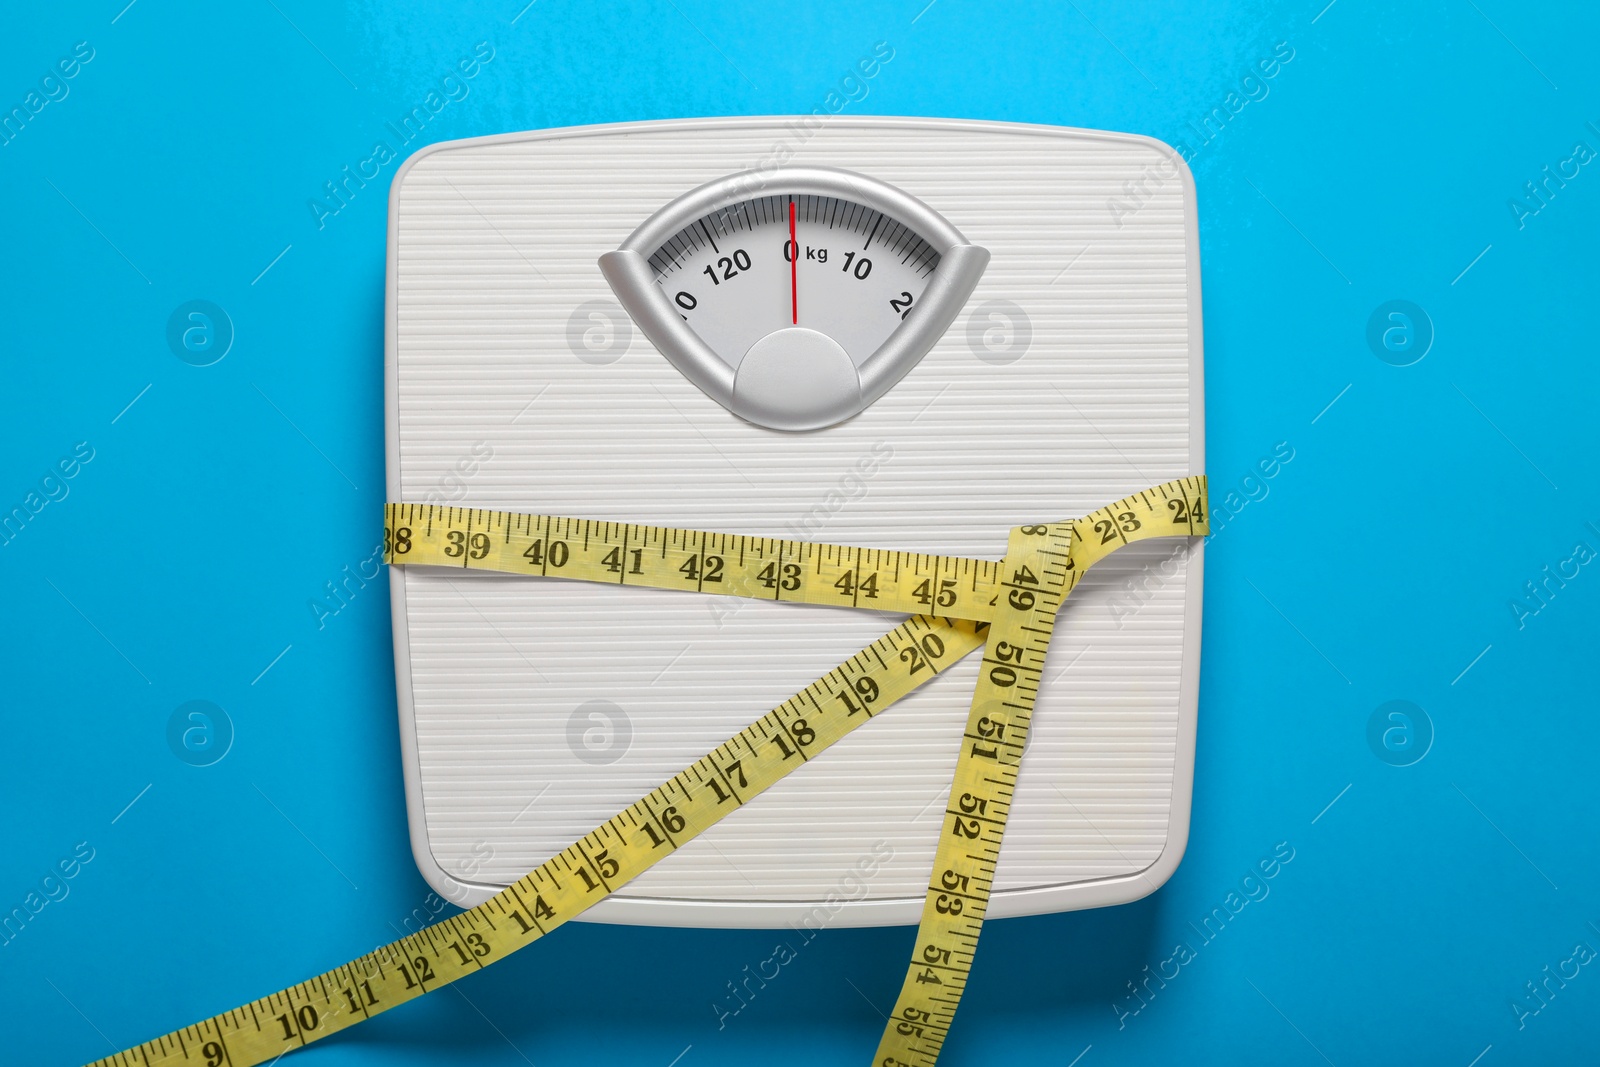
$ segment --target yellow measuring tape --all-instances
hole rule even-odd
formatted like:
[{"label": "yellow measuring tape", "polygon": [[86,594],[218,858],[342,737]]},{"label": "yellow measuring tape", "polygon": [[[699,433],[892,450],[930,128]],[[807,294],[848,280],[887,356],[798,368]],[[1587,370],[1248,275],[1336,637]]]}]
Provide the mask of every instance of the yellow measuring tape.
[{"label": "yellow measuring tape", "polygon": [[938,1057],[966,983],[990,893],[1018,768],[1057,612],[1083,572],[1113,550],[1148,537],[1206,535],[1210,528],[1204,476],[1167,482],[1068,522],[1014,528],[1001,562],[587,520],[423,505],[386,506],[386,561],[906,612],[913,616],[492,899],[467,911],[287,989],[95,1062],[118,1067],[203,1064],[207,1067],[253,1067],[481,969],[528,945],[622,886],[835,742],[981,645],[984,664],[969,713],[910,967],[873,1062],[876,1067],[931,1067]]}]

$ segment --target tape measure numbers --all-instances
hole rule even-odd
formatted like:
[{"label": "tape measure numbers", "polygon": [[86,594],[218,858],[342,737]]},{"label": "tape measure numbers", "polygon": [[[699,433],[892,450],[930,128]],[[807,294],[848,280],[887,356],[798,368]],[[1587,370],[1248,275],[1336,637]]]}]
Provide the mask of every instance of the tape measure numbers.
[{"label": "tape measure numbers", "polygon": [[96,1062],[100,1065],[254,1067],[483,968],[526,946],[622,886],[853,730],[981,646],[983,658],[910,967],[875,1059],[877,1067],[925,1067],[936,1061],[967,980],[992,882],[1010,801],[1056,613],[1084,570],[1112,551],[1144,538],[1209,533],[1204,477],[1167,482],[1070,522],[1024,526],[1012,531],[1004,561],[997,562],[584,520],[421,505],[387,505],[386,562],[438,565],[808,603],[840,604],[913,614],[904,622],[489,901],[299,984]]},{"label": "tape measure numbers", "polygon": [[996,599],[997,610],[986,637],[982,667],[962,741],[910,967],[873,1063],[885,1067],[935,1063],[967,981],[992,886],[1005,825],[1057,611],[1080,574],[1071,553],[1071,526],[1025,526],[1011,531],[1004,563],[1009,572]]},{"label": "tape measure numbers", "polygon": [[1000,562],[560,517],[526,515],[430,505],[390,504],[386,510],[386,559],[409,565],[422,564],[810,604],[826,604],[988,621],[1001,567]]}]

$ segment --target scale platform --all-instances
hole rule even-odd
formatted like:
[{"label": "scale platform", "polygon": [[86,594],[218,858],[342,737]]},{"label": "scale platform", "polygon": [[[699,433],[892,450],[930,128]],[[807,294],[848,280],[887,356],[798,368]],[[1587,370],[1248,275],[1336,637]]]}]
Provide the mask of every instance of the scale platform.
[{"label": "scale platform", "polygon": [[[387,498],[993,558],[1002,556],[1011,526],[1078,516],[1135,491],[1205,470],[1200,282],[1193,178],[1172,148],[1145,137],[992,122],[808,116],[631,123],[438,143],[410,158],[390,193],[386,323]],[[411,841],[420,872],[442,896],[465,907],[486,900],[891,628],[897,615],[418,567],[390,570],[400,724]],[[1178,865],[1188,837],[1200,652],[1202,545],[1157,538],[1125,548],[1090,570],[1061,612],[997,872],[991,917],[1129,902],[1158,888]],[[970,656],[582,915],[596,921],[729,927],[903,924],[917,922],[979,662]]]}]

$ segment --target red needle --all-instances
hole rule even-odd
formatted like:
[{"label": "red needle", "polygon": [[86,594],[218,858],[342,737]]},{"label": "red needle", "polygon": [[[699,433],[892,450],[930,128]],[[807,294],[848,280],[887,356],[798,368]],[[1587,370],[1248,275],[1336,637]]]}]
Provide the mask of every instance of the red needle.
[{"label": "red needle", "polygon": [[798,303],[797,280],[798,248],[796,236],[796,206],[792,198],[789,207],[789,230],[791,254],[791,285],[792,307],[792,323],[798,325]]}]

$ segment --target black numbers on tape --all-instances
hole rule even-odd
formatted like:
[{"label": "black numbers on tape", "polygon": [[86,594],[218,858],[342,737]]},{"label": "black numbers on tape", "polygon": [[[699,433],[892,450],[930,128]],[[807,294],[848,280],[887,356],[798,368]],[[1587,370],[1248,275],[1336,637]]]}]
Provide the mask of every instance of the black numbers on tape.
[{"label": "black numbers on tape", "polygon": [[282,1025],[284,1032],[284,1041],[292,1040],[316,1029],[320,1021],[318,1014],[312,1005],[303,1005],[292,1014],[279,1015],[276,1020]]},{"label": "black numbers on tape", "polygon": [[1205,521],[1202,503],[1198,500],[1188,506],[1184,500],[1174,498],[1167,501],[1168,509],[1175,513],[1171,524],[1182,525],[1192,523],[1201,523]]},{"label": "black numbers on tape", "polygon": [[[726,767],[716,768],[730,784],[736,782],[738,788],[748,788],[748,782],[742,766],[742,760],[733,760]],[[719,804],[724,803],[731,799],[735,799],[724,786],[721,778],[713,777],[708,780],[709,786],[717,796]]]},{"label": "black numbers on tape", "polygon": [[214,1041],[203,1044],[201,1051],[205,1059],[205,1067],[220,1067],[225,1061],[225,1052],[219,1042]]},{"label": "black numbers on tape", "polygon": [[1120,534],[1130,534],[1140,529],[1142,524],[1132,511],[1124,511],[1114,515],[1115,521],[1108,519],[1099,519],[1094,524],[1094,530],[1101,535],[1101,545],[1108,544],[1117,539]]},{"label": "black numbers on tape", "polygon": [[980,736],[984,738],[993,738],[997,740],[1003,740],[1006,727],[1004,723],[998,723],[986,717],[980,717],[976,727]]},{"label": "black numbers on tape", "polygon": [[471,933],[464,938],[467,948],[463,948],[460,942],[450,942],[447,946],[455,951],[462,965],[473,962],[478,958],[484,957],[490,954],[491,948],[480,933]]},{"label": "black numbers on tape", "polygon": [[378,999],[372,989],[369,981],[363,981],[357,988],[346,988],[342,990],[343,994],[347,999],[352,1013],[364,1013],[366,1008],[378,1004]]},{"label": "black numbers on tape", "polygon": [[[536,895],[532,910],[536,921],[543,920],[548,920],[554,917],[555,913],[541,895]],[[530,924],[518,910],[511,910],[508,915],[517,922],[521,932],[525,935],[532,933],[537,927]]]},{"label": "black numbers on tape", "polygon": [[570,555],[569,547],[565,541],[552,539],[546,552],[543,538],[534,541],[522,554],[533,566],[559,568],[565,567]]},{"label": "black numbers on tape", "polygon": [[899,659],[909,664],[909,673],[913,674],[925,668],[931,669],[931,661],[939,659],[945,652],[943,641],[936,634],[928,633],[914,644],[899,650]]},{"label": "black numbers on tape", "polygon": [[446,555],[455,559],[469,554],[471,559],[480,560],[487,556],[490,548],[490,540],[487,533],[480,532],[467,535],[462,531],[450,529],[447,533],[447,544],[444,549]]},{"label": "black numbers on tape", "polygon": [[620,872],[620,863],[609,855],[609,849],[601,849],[590,860],[602,881],[597,883],[584,866],[575,867],[576,872],[585,884],[587,891],[592,892],[602,888],[602,883],[616,878]]},{"label": "black numbers on tape", "polygon": [[1009,584],[1013,586],[1007,598],[1010,607],[1019,611],[1031,610],[1036,602],[1036,596],[1033,590],[1020,587],[1023,586],[1038,586],[1039,578],[1025,565],[1020,567],[1014,572]]},{"label": "black numbers on tape", "polygon": [[[659,822],[668,835],[681,833],[686,825],[686,820],[680,815],[676,806],[665,807],[659,817]],[[643,822],[642,828],[651,841],[653,847],[661,847],[668,842],[656,830],[654,826],[648,822]]]},{"label": "black numbers on tape", "polygon": [[923,962],[928,965],[916,977],[916,981],[921,984],[943,984],[941,979],[937,977],[933,967],[948,967],[951,956],[950,950],[933,943],[929,943],[923,947],[921,955]]},{"label": "black numbers on tape", "polygon": [[847,717],[861,711],[870,711],[870,706],[880,697],[880,688],[877,682],[869,676],[862,676],[853,684],[854,698],[848,691],[835,694],[836,698],[845,704]]},{"label": "black numbers on tape", "polygon": [[678,569],[684,574],[689,582],[722,582],[725,563],[724,558],[718,555],[705,554],[692,556]]},{"label": "black numbers on tape", "polygon": [[402,555],[407,553],[411,550],[412,544],[411,538],[412,532],[408,526],[402,526],[395,529],[392,534],[392,538],[386,529],[386,546],[393,555]]},{"label": "black numbers on tape", "polygon": [[774,562],[766,565],[758,574],[758,580],[768,589],[780,588],[786,591],[792,591],[798,589],[801,583],[801,566],[791,563],[780,565]]},{"label": "black numbers on tape", "polygon": [[991,668],[989,675],[990,680],[994,685],[1004,688],[1014,686],[1019,676],[1015,668],[1007,664],[1021,664],[1025,649],[1005,641],[998,641],[994,649],[994,658],[1003,662]]},{"label": "black numbers on tape", "polygon": [[972,744],[972,755],[976,758],[983,758],[998,761],[999,757],[999,743],[1003,741],[1006,727],[1004,723],[995,722],[987,717],[981,717],[976,725],[979,736],[985,739],[992,739],[997,743],[993,746],[983,746],[976,742]]},{"label": "black numbers on tape", "polygon": [[834,587],[840,591],[843,597],[855,599],[859,596],[868,599],[878,599],[878,572],[872,572],[858,581],[856,579],[856,573],[853,569],[847,571],[834,583]]},{"label": "black numbers on tape", "polygon": [[785,726],[785,730],[797,747],[791,750],[783,734],[775,735],[772,739],[782,753],[784,759],[789,759],[798,753],[804,758],[804,749],[815,742],[816,734],[803,717]]},{"label": "black numbers on tape", "polygon": [[405,963],[401,963],[399,967],[408,989],[422,985],[435,980],[435,975],[427,958],[422,956],[416,956],[411,962],[411,968]]},{"label": "black numbers on tape", "polygon": [[902,1021],[897,1022],[896,1031],[903,1036],[923,1037],[925,1025],[931,1023],[931,1014],[925,1010],[908,1007],[902,1010]]},{"label": "black numbers on tape", "polygon": [[[623,550],[619,547],[615,547],[602,558],[602,564],[613,573],[622,573],[624,565]],[[628,574],[642,574],[642,549],[633,549],[628,551]]]},{"label": "black numbers on tape", "polygon": [[957,601],[957,579],[941,579],[936,593],[932,588],[932,579],[925,579],[913,591],[918,601],[926,606],[952,607]]}]

